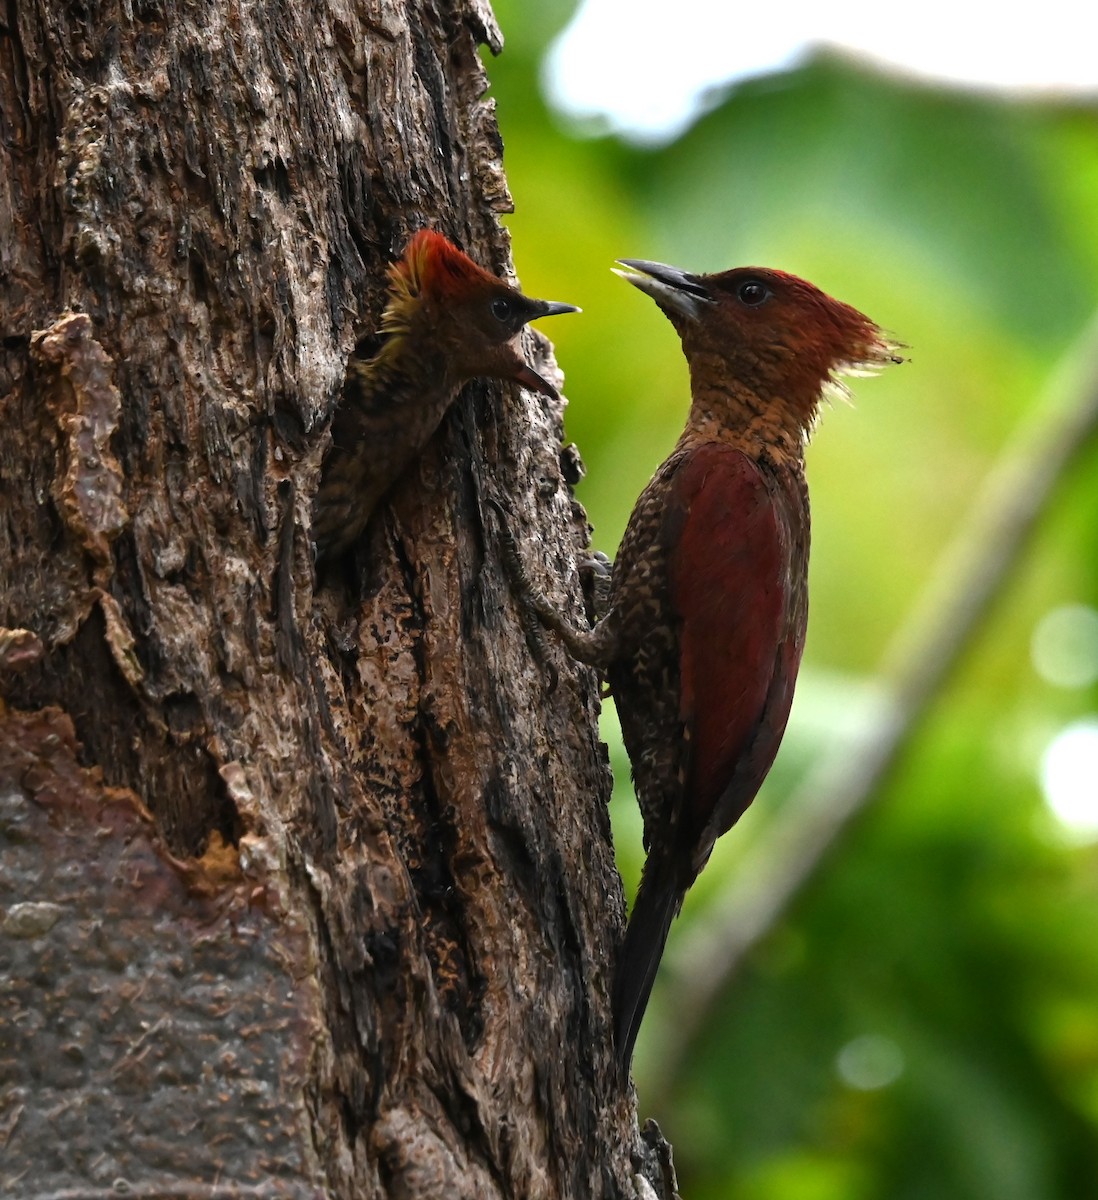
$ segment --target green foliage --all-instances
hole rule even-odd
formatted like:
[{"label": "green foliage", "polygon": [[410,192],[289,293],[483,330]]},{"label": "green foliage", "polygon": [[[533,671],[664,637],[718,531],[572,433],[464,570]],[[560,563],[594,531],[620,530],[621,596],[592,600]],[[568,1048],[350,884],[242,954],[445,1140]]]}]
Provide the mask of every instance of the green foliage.
[{"label": "green foliage", "polygon": [[[585,315],[552,328],[570,402],[566,423],[590,470],[578,493],[596,527],[595,546],[613,553],[636,494],[677,437],[686,407],[687,381],[675,335],[652,304],[608,273],[617,256],[656,258],[703,271],[752,262],[795,271],[870,314],[910,345],[911,363],[856,386],[857,405],[826,412],[808,459],[814,511],[813,606],[806,665],[785,747],[758,805],[719,849],[672,933],[672,943],[712,905],[798,779],[880,703],[882,660],[997,458],[1048,400],[1048,384],[1098,309],[1098,111],[1080,106],[1016,103],[916,86],[833,58],[736,89],[676,143],[656,152],[574,135],[548,112],[535,85],[541,52],[570,12],[508,1],[495,6],[509,44],[490,66],[517,213],[509,220],[520,277],[528,291],[581,304]],[[1057,687],[1035,673],[1029,646],[1037,622],[1057,604],[1098,604],[1096,450],[1058,491],[1039,533],[881,795],[728,989],[673,1080],[659,1076],[659,1048],[670,1020],[659,984],[637,1057],[641,1110],[657,1116],[674,1145],[686,1200],[1075,1200],[1098,1193],[1098,849],[1070,839],[1043,804],[1037,771],[1044,747],[1066,723],[1098,711],[1097,689]],[[607,720],[616,777],[615,819],[626,890],[634,888],[643,856],[621,740]]]}]

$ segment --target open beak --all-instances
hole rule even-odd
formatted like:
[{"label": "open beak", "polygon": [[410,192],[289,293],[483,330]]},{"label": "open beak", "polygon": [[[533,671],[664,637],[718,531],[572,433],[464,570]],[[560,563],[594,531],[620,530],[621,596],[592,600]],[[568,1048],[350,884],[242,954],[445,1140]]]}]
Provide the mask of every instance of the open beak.
[{"label": "open beak", "polygon": [[558,391],[536,372],[527,363],[522,363],[511,376],[527,390],[537,392],[555,401],[558,397]]},{"label": "open beak", "polygon": [[628,270],[622,271],[612,268],[615,273],[651,297],[663,309],[694,320],[700,319],[707,305],[713,304],[713,298],[699,277],[665,264],[646,260],[620,259],[619,264]]},{"label": "open beak", "polygon": [[[526,389],[537,392],[554,400],[559,397],[556,389],[532,369],[524,360],[512,376]],[[524,303],[529,306],[530,315],[525,317],[525,323],[542,317],[582,312],[580,308],[565,303],[524,298]]]}]

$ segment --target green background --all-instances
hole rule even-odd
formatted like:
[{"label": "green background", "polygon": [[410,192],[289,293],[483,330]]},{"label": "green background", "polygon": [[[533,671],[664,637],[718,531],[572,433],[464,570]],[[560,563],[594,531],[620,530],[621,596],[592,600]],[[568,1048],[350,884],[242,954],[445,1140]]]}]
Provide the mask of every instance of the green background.
[{"label": "green background", "polygon": [[[676,924],[634,1064],[642,1116],[655,1115],[673,1146],[685,1200],[1080,1200],[1098,1196],[1098,849],[1067,834],[1044,805],[1037,771],[1046,746],[1064,726],[1098,712],[1098,689],[1050,684],[1034,669],[1030,646],[1040,619],[1059,605],[1098,603],[1098,448],[1083,447],[1056,487],[1037,526],[883,784],[711,1006],[681,1054],[675,1054],[700,957],[684,952],[741,879],[773,864],[769,838],[797,789],[822,763],[858,759],[856,739],[885,714],[891,686],[926,652],[912,616],[942,620],[945,594],[965,596],[968,566],[944,561],[1000,461],[1039,446],[1041,433],[1094,388],[1084,349],[1098,302],[1098,109],[1065,103],[1024,103],[920,86],[836,57],[818,57],[797,71],[739,85],[674,143],[654,151],[575,131],[547,110],[537,83],[543,52],[571,14],[571,5],[496,0],[506,51],[487,63],[505,142],[515,263],[525,291],[582,305],[585,314],[546,326],[566,375],[567,427],[589,470],[577,491],[595,527],[594,545],[613,555],[634,499],[679,435],[689,392],[676,335],[652,303],[609,273],[617,256],[650,258],[705,272],[748,263],[789,269],[864,311],[910,346],[910,363],[854,385],[856,403],[827,409],[808,453],[814,517],[809,641],[792,721],[778,763],[751,812],[721,844]],[[604,720],[618,782],[613,805],[620,866],[631,896],[641,866],[640,826],[611,709]],[[1000,495],[1025,491],[1024,473]]]}]

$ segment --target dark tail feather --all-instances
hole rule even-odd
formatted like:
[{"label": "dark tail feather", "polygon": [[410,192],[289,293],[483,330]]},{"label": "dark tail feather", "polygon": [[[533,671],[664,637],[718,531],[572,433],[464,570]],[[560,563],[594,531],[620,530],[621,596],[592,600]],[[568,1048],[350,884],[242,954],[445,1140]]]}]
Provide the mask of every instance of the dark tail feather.
[{"label": "dark tail feather", "polygon": [[681,892],[670,882],[654,878],[642,880],[630,917],[624,941],[618,958],[613,1006],[617,1055],[624,1074],[628,1074],[636,1038],[650,995],[672,921],[681,903]]}]

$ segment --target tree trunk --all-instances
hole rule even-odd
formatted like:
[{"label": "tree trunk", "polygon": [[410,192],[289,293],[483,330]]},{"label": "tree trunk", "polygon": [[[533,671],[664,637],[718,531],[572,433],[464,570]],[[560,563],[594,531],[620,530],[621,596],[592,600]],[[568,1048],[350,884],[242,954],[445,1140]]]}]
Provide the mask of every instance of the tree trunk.
[{"label": "tree trunk", "polygon": [[[536,531],[579,611],[574,560],[587,528],[561,474],[561,407],[530,393],[478,384],[464,390],[429,449],[394,490],[352,563],[317,585],[308,517],[348,354],[374,338],[388,266],[418,226],[441,228],[487,268],[509,273],[501,147],[476,46],[501,42],[484,0],[257,0],[133,0],[65,5],[14,0],[0,17],[0,476],[0,687],[0,1089],[0,1193],[13,1196],[276,1197],[628,1197],[672,1194],[669,1157],[655,1130],[638,1135],[631,1092],[614,1075],[607,997],[623,912],[606,811],[609,786],[594,677],[525,636],[505,582],[488,486],[509,498],[519,530]],[[547,345],[530,333],[528,351],[551,372]]]}]

